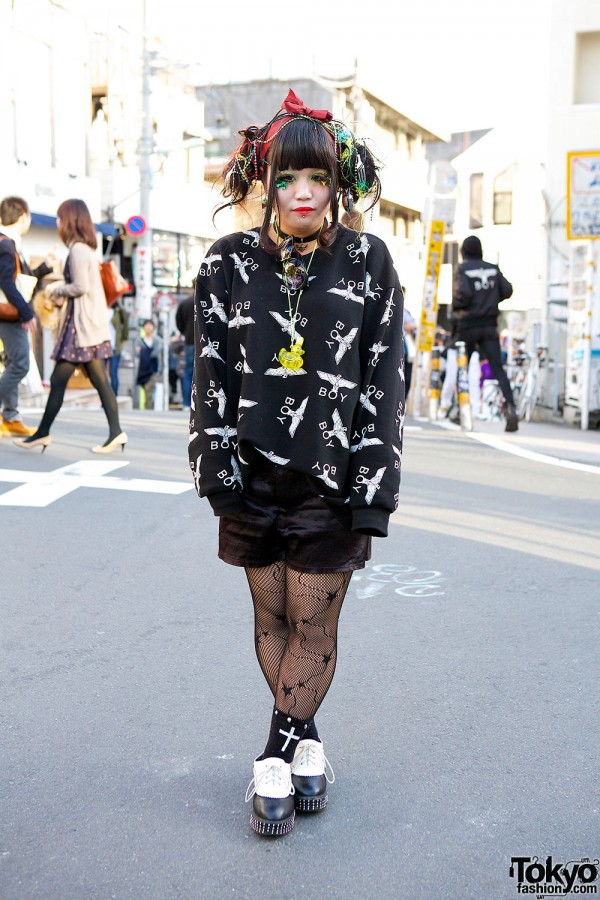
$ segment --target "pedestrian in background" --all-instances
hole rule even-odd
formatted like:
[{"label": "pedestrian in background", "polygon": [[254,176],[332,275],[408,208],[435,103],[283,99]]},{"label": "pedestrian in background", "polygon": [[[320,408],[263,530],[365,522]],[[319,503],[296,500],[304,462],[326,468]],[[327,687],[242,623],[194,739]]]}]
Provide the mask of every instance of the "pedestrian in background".
[{"label": "pedestrian in background", "polygon": [[461,247],[462,261],[459,265],[454,277],[452,309],[456,324],[455,341],[465,341],[468,360],[477,349],[481,358],[486,358],[505,398],[505,432],[518,431],[518,421],[511,386],[502,362],[498,330],[499,303],[513,294],[512,285],[501,272],[498,265],[484,261],[481,242],[477,236],[471,235],[464,240]]},{"label": "pedestrian in background", "polygon": [[163,367],[163,348],[162,339],[157,335],[154,323],[150,318],[143,322],[142,333],[137,342],[136,349],[138,360],[137,385],[143,389],[145,397],[144,408],[148,410],[153,410],[155,405],[154,390],[162,375]]},{"label": "pedestrian in background", "polygon": [[184,369],[184,363],[183,358],[185,342],[182,336],[173,330],[169,343],[168,361],[169,363],[169,405],[178,405],[178,394],[181,387]]},{"label": "pedestrian in background", "polygon": [[39,427],[30,437],[14,440],[15,444],[24,449],[42,448],[42,453],[51,442],[50,429],[62,405],[68,382],[77,367],[83,368],[99,396],[109,427],[109,434],[106,443],[92,447],[93,453],[110,454],[119,446],[123,449],[128,439],[120,426],[117,402],[106,373],[106,360],[112,356],[105,294],[100,276],[96,233],[87,205],[81,199],[70,199],[61,203],[57,211],[57,227],[60,238],[69,249],[63,273],[64,281],[50,284],[46,291],[63,312],[58,338],[51,356],[56,362],[50,381],[50,392]]},{"label": "pedestrian in background", "polygon": [[53,254],[49,254],[44,263],[32,271],[23,252],[22,238],[29,231],[31,220],[28,204],[22,197],[7,196],[0,203],[0,290],[4,293],[7,303],[17,311],[18,318],[13,321],[0,318],[0,337],[4,351],[4,370],[0,377],[0,437],[29,436],[34,432],[22,422],[18,408],[19,385],[30,369],[30,333],[35,332],[36,320],[32,308],[19,291],[15,283],[15,278],[19,272],[41,278],[53,271],[57,261]]},{"label": "pedestrian in background", "polygon": [[109,375],[112,388],[116,396],[118,395],[119,385],[119,369],[123,344],[129,338],[129,316],[127,311],[119,304],[118,299],[107,311],[111,345],[113,349],[113,354],[108,361]]},{"label": "pedestrian in background", "polygon": [[181,301],[176,312],[176,324],[179,331],[183,336],[185,344],[184,349],[184,369],[182,381],[182,399],[183,407],[189,409],[191,402],[191,393],[194,363],[194,295],[190,296]]},{"label": "pedestrian in background", "polygon": [[[407,399],[411,386],[413,365],[416,355],[416,339],[417,325],[415,319],[404,305],[403,314],[403,331],[404,353],[405,381],[405,396]],[[406,298],[406,288],[402,286],[404,301]]]},{"label": "pedestrian in background", "polygon": [[[223,196],[235,205],[243,202],[258,181],[264,192],[264,217],[260,228],[228,235],[214,243],[199,271],[196,288],[196,347],[188,455],[198,493],[208,498],[219,521],[219,557],[245,569],[255,609],[255,646],[258,660],[274,700],[267,743],[256,761],[247,799],[253,798],[252,828],[260,834],[281,835],[293,828],[295,811],[317,812],[327,805],[326,758],[314,718],[331,684],[336,664],[338,619],[353,570],[363,568],[371,552],[371,537],[386,537],[389,517],[398,504],[404,396],[402,325],[403,296],[386,243],[370,234],[352,232],[338,222],[340,199],[348,211],[359,197],[375,203],[381,194],[377,165],[368,148],[326,110],[310,110],[290,91],[281,109],[268,124],[247,128],[226,169]],[[237,709],[238,733],[243,726],[243,697],[231,698]]]}]

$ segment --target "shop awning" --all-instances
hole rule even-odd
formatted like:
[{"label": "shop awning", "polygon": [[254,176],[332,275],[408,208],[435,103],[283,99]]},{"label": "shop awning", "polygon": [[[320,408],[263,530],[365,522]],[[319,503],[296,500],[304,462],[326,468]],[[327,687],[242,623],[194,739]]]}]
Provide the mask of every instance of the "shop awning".
[{"label": "shop awning", "polygon": [[[56,217],[48,215],[32,212],[31,214],[32,226],[47,228],[56,228]],[[95,230],[107,236],[118,236],[119,232],[116,226],[111,223],[103,222],[105,223],[94,223]]]}]

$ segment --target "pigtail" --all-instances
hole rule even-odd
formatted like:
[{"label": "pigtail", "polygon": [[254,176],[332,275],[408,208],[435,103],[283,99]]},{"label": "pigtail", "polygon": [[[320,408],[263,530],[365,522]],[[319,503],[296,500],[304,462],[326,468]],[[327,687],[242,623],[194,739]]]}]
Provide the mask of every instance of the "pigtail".
[{"label": "pigtail", "polygon": [[379,166],[364,140],[357,140],[350,130],[342,123],[334,121],[328,124],[334,137],[334,142],[338,167],[340,190],[340,199],[345,210],[350,213],[355,203],[362,199],[368,198],[370,202],[365,211],[373,207],[379,200],[381,193],[381,185],[378,173]]}]

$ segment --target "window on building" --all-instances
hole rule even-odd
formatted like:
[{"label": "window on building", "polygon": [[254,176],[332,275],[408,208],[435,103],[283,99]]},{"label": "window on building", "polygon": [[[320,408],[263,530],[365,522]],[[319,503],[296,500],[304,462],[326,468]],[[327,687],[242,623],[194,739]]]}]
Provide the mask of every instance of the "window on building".
[{"label": "window on building", "polygon": [[469,214],[469,228],[472,229],[478,228],[483,226],[483,173],[475,173],[470,176],[470,191]]},{"label": "window on building", "polygon": [[494,180],[493,209],[493,218],[494,224],[511,224],[512,220],[512,202],[513,180],[513,168],[509,167],[498,175]]},{"label": "window on building", "polygon": [[576,36],[575,59],[574,90],[573,103],[578,104],[600,104],[600,31],[579,32]]},{"label": "window on building", "polygon": [[[27,77],[15,78],[13,84],[13,93],[14,151],[17,161],[33,167],[37,166],[49,168],[55,164],[54,121],[51,87],[51,50],[46,44],[24,34],[14,33],[14,42],[8,50],[14,54],[12,70],[17,73],[26,63]],[[4,122],[3,135],[3,143],[8,144],[9,133]]]},{"label": "window on building", "polygon": [[158,287],[179,291],[183,288],[191,288],[201,262],[209,248],[211,242],[198,237],[176,233],[155,231],[153,235],[153,284]]}]

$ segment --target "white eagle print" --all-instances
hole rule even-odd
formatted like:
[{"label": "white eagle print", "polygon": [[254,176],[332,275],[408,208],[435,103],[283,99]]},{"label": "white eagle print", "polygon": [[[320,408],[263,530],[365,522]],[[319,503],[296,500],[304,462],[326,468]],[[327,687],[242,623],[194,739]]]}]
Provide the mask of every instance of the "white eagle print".
[{"label": "white eagle print", "polygon": [[224,308],[224,305],[217,296],[211,293],[210,295],[211,307],[207,309],[203,309],[203,315],[207,320],[212,322],[212,318],[213,313],[217,315],[220,320],[225,323],[229,320]]},{"label": "white eagle print", "polygon": [[221,447],[225,448],[229,446],[230,439],[237,434],[237,428],[226,425],[222,428],[217,427],[205,428],[204,430],[207,435],[217,435],[221,437]]},{"label": "white eagle print", "polygon": [[[202,350],[199,357],[204,357],[215,358],[224,363],[224,361],[217,351],[216,347],[212,343],[208,343]],[[216,342],[216,343],[218,347],[218,342]]]},{"label": "white eagle print", "polygon": [[[285,318],[275,311],[269,311],[272,316],[277,321],[281,328],[282,332],[288,333],[291,337],[292,331],[292,324],[289,319],[290,318]],[[299,331],[294,328],[294,334],[295,338],[303,337]]]},{"label": "white eagle print", "polygon": [[249,282],[249,277],[246,271],[246,267],[253,265],[253,261],[250,257],[244,260],[239,257],[237,253],[233,253],[229,255],[233,260],[236,268],[239,272],[242,279],[246,284]]},{"label": "white eagle print", "polygon": [[[307,396],[300,404],[296,410],[287,405],[285,405],[280,409],[284,416],[288,416],[292,419],[289,425],[289,434],[293,438],[300,423],[304,419],[304,414],[309,398]],[[277,417],[283,423],[285,422],[285,418]]]},{"label": "white eagle print", "polygon": [[331,399],[336,399],[341,388],[344,387],[350,389],[355,387],[356,383],[349,381],[338,374],[336,375],[318,370],[317,373],[321,379],[329,382],[332,386],[328,394]]},{"label": "white eagle print", "polygon": [[211,275],[213,263],[217,261],[222,261],[222,257],[221,254],[211,254],[206,256],[202,263],[202,267],[206,267],[206,274]]},{"label": "white eagle print", "polygon": [[351,445],[350,450],[351,453],[354,453],[362,449],[366,446],[378,445],[382,445],[383,442],[378,438],[374,437],[373,438],[369,438],[365,436],[366,428],[363,428],[360,437],[358,434],[359,439],[358,443]]},{"label": "white eagle print", "polygon": [[253,370],[250,367],[247,361],[247,353],[244,345],[240,343],[240,351],[242,358],[242,370],[244,374],[253,374]]},{"label": "white eagle print", "polygon": [[354,327],[345,335],[340,334],[337,330],[333,332],[332,336],[338,343],[338,348],[335,354],[335,361],[338,365],[346,352],[350,349],[358,331],[358,327]]},{"label": "white eagle print", "polygon": [[349,443],[347,437],[347,429],[343,424],[339,411],[335,408],[332,414],[333,426],[331,430],[325,429],[322,430],[322,435],[325,440],[330,441],[333,437],[337,438],[342,446],[347,449],[349,448]]},{"label": "white eagle print", "polygon": [[353,288],[356,286],[354,282],[350,282],[346,288],[330,288],[327,292],[339,295],[347,300],[351,300],[360,304],[364,305],[364,297],[354,293]]},{"label": "white eagle print", "polygon": [[306,370],[302,368],[296,370],[292,370],[287,368],[283,366],[279,366],[281,367],[267,369],[264,374],[266,375],[275,376],[286,378],[288,377],[307,374]]},{"label": "white eagle print", "polygon": [[250,316],[242,316],[241,312],[243,304],[239,303],[235,307],[235,313],[229,321],[228,327],[239,329],[243,325],[255,324],[255,320]]},{"label": "white eagle print", "polygon": [[[366,491],[365,502],[370,506],[376,493],[380,488],[380,484],[387,467],[385,466],[378,469],[375,475],[371,479],[367,478],[363,475],[358,475],[356,479],[357,485],[361,486],[366,485]],[[355,490],[359,491],[361,487],[356,487]]]},{"label": "white eagle print", "polygon": [[290,462],[289,458],[284,458],[277,455],[272,451],[267,452],[260,449],[261,448],[256,448],[259,452],[273,463],[277,465],[285,465]]}]

